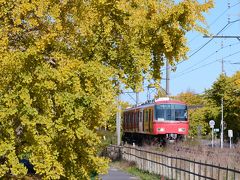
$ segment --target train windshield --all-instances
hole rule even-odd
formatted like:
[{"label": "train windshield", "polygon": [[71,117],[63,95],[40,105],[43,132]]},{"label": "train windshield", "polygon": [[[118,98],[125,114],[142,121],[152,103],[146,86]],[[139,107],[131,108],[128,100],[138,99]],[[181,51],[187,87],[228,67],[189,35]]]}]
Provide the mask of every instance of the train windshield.
[{"label": "train windshield", "polygon": [[186,105],[174,104],[161,104],[159,105],[155,105],[155,119],[158,121],[165,121],[163,120],[172,121],[187,121],[187,107]]}]

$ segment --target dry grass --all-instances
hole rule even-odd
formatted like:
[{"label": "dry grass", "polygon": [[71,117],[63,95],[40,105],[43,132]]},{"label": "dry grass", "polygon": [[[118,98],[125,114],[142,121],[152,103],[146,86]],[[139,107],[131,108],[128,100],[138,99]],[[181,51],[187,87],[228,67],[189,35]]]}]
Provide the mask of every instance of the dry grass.
[{"label": "dry grass", "polygon": [[134,162],[130,162],[123,160],[121,161],[115,161],[111,163],[111,167],[112,166],[116,168],[122,170],[126,170],[131,167],[136,165],[135,164]]},{"label": "dry grass", "polygon": [[234,168],[240,170],[240,144],[236,145],[233,149],[228,148],[224,148],[222,149],[218,147],[214,147],[214,148],[207,146],[202,145],[199,141],[189,141],[187,142],[183,142],[171,144],[164,148],[157,148],[157,150],[176,157],[180,157],[193,160],[204,162],[211,164],[219,165],[223,166],[227,166],[230,168]]}]

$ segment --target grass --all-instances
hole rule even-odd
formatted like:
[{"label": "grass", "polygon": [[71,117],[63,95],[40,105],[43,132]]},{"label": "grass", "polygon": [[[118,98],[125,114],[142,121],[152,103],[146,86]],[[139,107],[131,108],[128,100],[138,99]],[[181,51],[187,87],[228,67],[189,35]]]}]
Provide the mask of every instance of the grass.
[{"label": "grass", "polygon": [[159,175],[151,174],[147,172],[142,171],[135,167],[131,167],[129,168],[128,168],[127,172],[128,172],[133,175],[138,177],[143,180],[159,180],[160,178],[160,176]]},{"label": "grass", "polygon": [[116,161],[111,163],[111,166],[115,168],[119,169],[132,175],[139,178],[139,179],[144,180],[158,180],[160,179],[160,175],[156,175],[145,171],[139,170],[136,166],[134,162],[128,162],[123,160],[121,161]]}]

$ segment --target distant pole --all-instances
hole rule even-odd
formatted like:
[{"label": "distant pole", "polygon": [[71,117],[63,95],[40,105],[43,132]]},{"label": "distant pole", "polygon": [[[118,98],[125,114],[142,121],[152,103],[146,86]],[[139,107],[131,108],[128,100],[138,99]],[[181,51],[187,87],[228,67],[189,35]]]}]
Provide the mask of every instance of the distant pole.
[{"label": "distant pole", "polygon": [[232,147],[232,140],[230,136],[230,150]]},{"label": "distant pole", "polygon": [[[224,105],[223,102],[224,104],[223,98],[224,94],[221,99],[221,148],[223,148],[223,144],[224,132],[224,128],[223,130],[224,126],[223,124],[224,124],[223,120],[224,122],[223,111],[224,106],[223,108]],[[224,72],[224,61],[222,57],[222,75],[226,74]],[[221,44],[221,45],[223,49],[223,41]]]},{"label": "distant pole", "polygon": [[222,74],[225,74],[224,69],[224,60],[222,58]]},{"label": "distant pole", "polygon": [[212,127],[212,149],[213,147],[214,142],[213,144],[214,140],[214,138],[213,140],[214,136],[214,131],[215,121],[214,120],[210,120],[209,123],[211,129]]},{"label": "distant pole", "polygon": [[223,140],[224,130],[223,132],[224,124],[223,126],[224,122],[223,124],[224,120],[223,117],[224,119],[223,114],[223,96],[221,99],[221,148],[223,148]]},{"label": "distant pole", "polygon": [[139,92],[136,92],[136,106],[138,106],[139,102]]},{"label": "distant pole", "polygon": [[170,90],[169,86],[170,80],[170,75],[169,77],[170,73],[170,68],[168,59],[166,57],[166,95],[169,96],[170,94]]},{"label": "distant pole", "polygon": [[120,97],[120,93],[117,98],[117,106],[116,121],[116,126],[117,140],[117,145],[120,146],[121,142],[121,112]]},{"label": "distant pole", "polygon": [[150,100],[150,94],[149,90],[149,86],[148,84],[147,91],[147,101]]},{"label": "distant pole", "polygon": [[212,147],[213,149],[214,139],[214,130],[213,129],[215,128],[212,128]]}]

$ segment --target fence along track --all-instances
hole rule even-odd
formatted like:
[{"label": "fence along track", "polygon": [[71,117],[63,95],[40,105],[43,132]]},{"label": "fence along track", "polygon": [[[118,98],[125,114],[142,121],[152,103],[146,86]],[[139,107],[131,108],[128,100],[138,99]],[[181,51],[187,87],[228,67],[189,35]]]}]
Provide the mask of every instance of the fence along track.
[{"label": "fence along track", "polygon": [[156,152],[150,151],[135,147],[127,146],[111,146],[109,148],[114,149],[121,153],[121,157],[126,160],[135,162],[138,168],[146,171],[164,176],[169,179],[192,180],[199,179],[197,180],[205,179],[214,180],[212,179],[221,180],[234,180],[240,179],[240,171],[235,169],[230,168],[217,165],[207,162],[196,161],[178,157],[171,156]]}]

